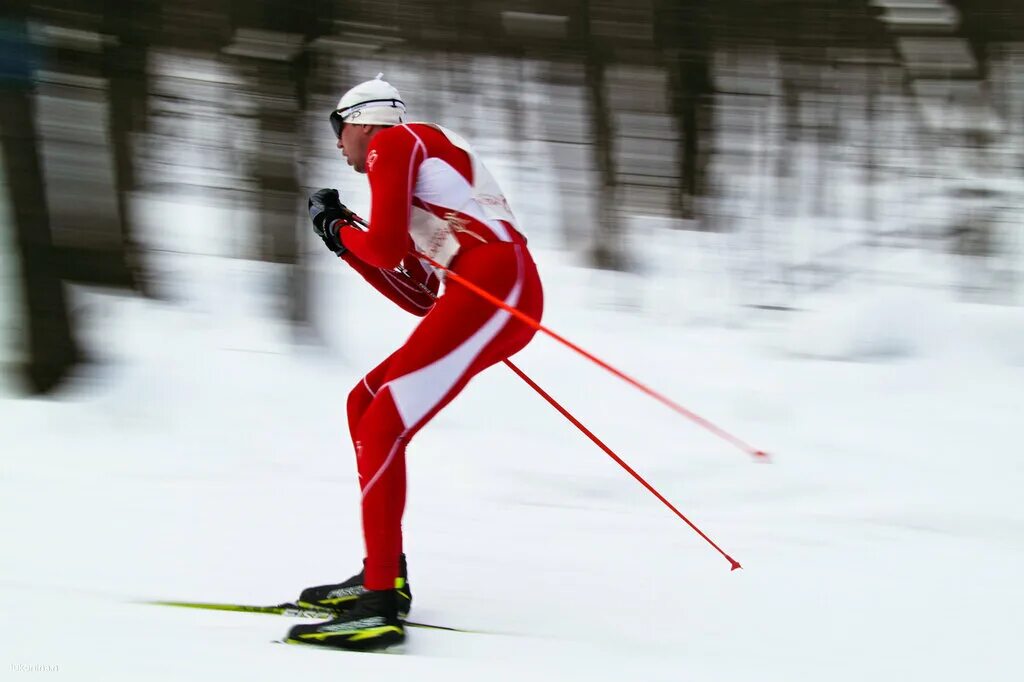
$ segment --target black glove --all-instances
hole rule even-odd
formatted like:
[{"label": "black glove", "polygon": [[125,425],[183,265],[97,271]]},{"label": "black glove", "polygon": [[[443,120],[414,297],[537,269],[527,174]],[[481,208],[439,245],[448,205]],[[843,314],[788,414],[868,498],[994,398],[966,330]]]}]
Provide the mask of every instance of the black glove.
[{"label": "black glove", "polygon": [[329,249],[339,256],[343,255],[347,251],[342,242],[340,236],[340,230],[345,226],[351,224],[350,219],[353,214],[341,204],[337,190],[326,188],[318,191],[309,197],[308,206],[309,214],[314,226],[314,231],[324,242]]}]

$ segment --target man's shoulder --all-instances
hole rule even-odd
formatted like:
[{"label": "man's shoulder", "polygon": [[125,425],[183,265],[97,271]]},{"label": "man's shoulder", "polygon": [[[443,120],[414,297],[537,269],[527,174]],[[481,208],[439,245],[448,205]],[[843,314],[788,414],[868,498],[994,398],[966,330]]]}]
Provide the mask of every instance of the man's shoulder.
[{"label": "man's shoulder", "polygon": [[430,123],[406,123],[389,127],[378,132],[371,141],[369,148],[381,150],[412,150],[419,143],[428,144],[439,132],[437,128]]},{"label": "man's shoulder", "polygon": [[434,123],[424,122],[411,122],[390,127],[382,130],[374,136],[368,149],[367,166],[371,172],[378,159],[388,159],[387,164],[400,163],[405,159],[417,158],[417,150],[422,151],[422,159],[437,157],[451,160],[453,156],[461,157],[461,152],[470,153],[469,144],[455,133]]},{"label": "man's shoulder", "polygon": [[412,139],[418,136],[429,133],[439,131],[440,127],[435,124],[426,122],[409,122],[388,127],[381,130],[375,137],[375,139],[407,138]]},{"label": "man's shoulder", "polygon": [[435,123],[422,121],[418,121],[414,122],[408,122],[396,127],[404,127],[417,134],[421,134],[427,132],[437,132],[441,129],[439,125]]},{"label": "man's shoulder", "polygon": [[453,138],[460,139],[459,136],[452,131],[438,124],[430,122],[409,122],[393,128],[390,130],[404,129],[406,133],[422,142],[427,146],[452,144]]},{"label": "man's shoulder", "polygon": [[403,130],[403,124],[385,128],[374,135],[370,143],[370,147],[391,146],[398,144],[406,143],[413,139],[408,132]]}]

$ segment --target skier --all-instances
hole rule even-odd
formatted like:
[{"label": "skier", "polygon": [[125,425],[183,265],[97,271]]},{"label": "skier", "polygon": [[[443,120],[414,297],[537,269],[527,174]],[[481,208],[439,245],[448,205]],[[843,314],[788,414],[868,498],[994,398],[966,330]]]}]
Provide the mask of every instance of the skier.
[{"label": "skier", "polygon": [[412,602],[401,528],[406,492],[405,448],[414,435],[462,390],[474,375],[524,348],[536,331],[456,282],[447,283],[438,297],[445,274],[422,257],[427,256],[537,321],[542,317],[543,293],[537,270],[506,200],[496,182],[463,138],[434,123],[405,123],[406,108],[398,91],[380,76],[346,92],[330,116],[338,147],[353,170],[367,175],[371,191],[370,227],[361,230],[333,189],[321,189],[308,199],[314,230],[327,246],[379,291],[407,311],[424,317],[405,343],[369,373],[349,393],[347,405],[348,424],[355,451],[361,491],[361,512],[366,554],[361,572],[341,583],[307,588],[298,599],[300,606],[327,608],[338,614],[330,621],[292,627],[287,641],[348,649],[379,649],[404,641],[404,621]]}]

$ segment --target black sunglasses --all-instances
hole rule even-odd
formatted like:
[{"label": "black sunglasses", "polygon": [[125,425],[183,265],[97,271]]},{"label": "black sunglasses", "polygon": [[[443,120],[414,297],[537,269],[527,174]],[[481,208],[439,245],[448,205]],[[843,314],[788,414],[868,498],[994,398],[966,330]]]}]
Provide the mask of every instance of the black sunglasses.
[{"label": "black sunglasses", "polygon": [[346,112],[345,115],[353,114],[363,108],[368,104],[382,103],[383,102],[390,103],[390,106],[397,109],[404,113],[405,109],[405,105],[401,100],[390,98],[380,99],[366,100],[355,105],[335,110],[330,115],[331,125],[336,137],[340,138],[343,129],[345,124],[343,116],[341,112]]},{"label": "black sunglasses", "polygon": [[335,110],[330,115],[330,122],[335,135],[339,139],[345,124],[340,112],[342,110]]}]

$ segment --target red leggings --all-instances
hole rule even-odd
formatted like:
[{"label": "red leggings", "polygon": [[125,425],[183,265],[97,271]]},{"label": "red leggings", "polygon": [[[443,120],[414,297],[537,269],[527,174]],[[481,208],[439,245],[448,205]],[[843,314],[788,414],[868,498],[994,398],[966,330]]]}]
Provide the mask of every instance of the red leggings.
[{"label": "red leggings", "polygon": [[[411,438],[464,388],[475,374],[523,349],[537,331],[457,283],[450,281],[441,297],[403,345],[370,373],[351,391],[348,400],[348,420],[356,454],[362,497],[362,518],[366,552],[364,586],[370,590],[392,589],[397,576],[402,545],[401,521],[405,505],[406,487],[405,448]],[[524,243],[497,242],[481,245],[459,255],[453,265],[453,271],[537,321],[543,311],[543,293],[536,267]]]}]

